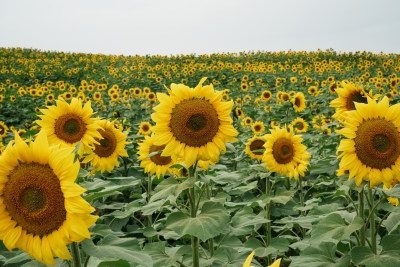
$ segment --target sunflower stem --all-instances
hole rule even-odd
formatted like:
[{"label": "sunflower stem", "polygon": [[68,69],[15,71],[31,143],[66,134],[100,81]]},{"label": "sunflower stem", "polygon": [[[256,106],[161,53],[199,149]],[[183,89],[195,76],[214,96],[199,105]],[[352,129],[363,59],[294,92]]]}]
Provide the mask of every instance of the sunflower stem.
[{"label": "sunflower stem", "polygon": [[[359,210],[358,214],[359,216],[363,221],[364,223],[364,188],[362,188],[362,190],[358,193],[359,203]],[[365,246],[365,223],[360,230],[359,234],[360,238],[360,246]]]},{"label": "sunflower stem", "polygon": [[[199,267],[199,241],[197,237],[193,236],[191,236],[192,255],[193,267]],[[189,197],[190,197],[192,201],[190,201],[191,207],[191,217],[194,218],[196,217],[197,211],[196,199],[195,186],[193,185],[194,186],[189,189],[190,191]],[[195,173],[196,169],[195,168],[196,165],[194,166],[189,167],[189,174],[188,179],[195,177]]]},{"label": "sunflower stem", "polygon": [[[211,181],[206,185],[206,189],[207,199],[209,200],[211,199],[211,195],[212,187]],[[213,238],[210,238],[208,241],[209,243],[210,257],[213,257],[214,253],[214,245]],[[210,187],[210,183],[211,185],[211,190]]]},{"label": "sunflower stem", "polygon": [[[303,209],[304,206],[304,199],[303,184],[303,180],[301,176],[299,176],[298,182],[299,184],[300,194],[300,204]],[[302,237],[305,238],[306,234],[305,228],[301,227],[301,229]],[[301,210],[301,216],[305,216],[305,211],[303,210]]]},{"label": "sunflower stem", "polygon": [[371,248],[373,253],[376,254],[377,252],[376,242],[375,225],[375,218],[374,213],[375,215],[375,210],[376,206],[374,206],[374,196],[371,188],[369,188],[368,193],[370,202],[373,209],[369,212],[373,215],[370,216],[370,230],[371,236],[370,234],[371,242]]},{"label": "sunflower stem", "polygon": [[[147,203],[151,202],[150,201],[152,188],[152,175],[148,174],[148,180],[147,197]],[[149,216],[148,214],[148,219],[149,227],[152,227],[153,222],[152,221],[152,214],[150,214]],[[148,239],[149,243],[152,243],[152,237],[149,237]]]},{"label": "sunflower stem", "polygon": [[73,264],[73,267],[81,267],[81,261],[79,249],[78,243],[74,242],[72,242],[71,245],[71,252]]},{"label": "sunflower stem", "polygon": [[[270,218],[271,202],[269,201],[266,205],[266,218],[267,222],[265,226],[266,228],[266,233],[267,237],[266,244],[268,247],[271,243],[271,223]],[[271,196],[271,191],[270,178],[268,175],[266,178],[266,190],[265,192],[267,196]],[[270,254],[267,258],[267,263],[268,265],[271,264],[271,256]]]}]

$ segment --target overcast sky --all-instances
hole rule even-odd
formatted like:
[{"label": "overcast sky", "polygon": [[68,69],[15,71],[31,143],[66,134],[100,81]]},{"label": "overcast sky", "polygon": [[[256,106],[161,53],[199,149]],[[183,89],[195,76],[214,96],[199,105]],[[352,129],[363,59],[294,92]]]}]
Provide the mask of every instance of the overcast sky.
[{"label": "overcast sky", "polygon": [[182,0],[71,0],[66,1],[48,0],[0,0],[0,47],[22,47],[71,52],[135,55],[158,54],[166,55],[177,54],[204,54],[228,52],[254,51],[315,50],[332,48],[337,51],[365,51],[391,53],[400,53],[400,1],[396,0],[337,0],[282,0],[278,1],[244,0],[204,0],[200,1]]}]

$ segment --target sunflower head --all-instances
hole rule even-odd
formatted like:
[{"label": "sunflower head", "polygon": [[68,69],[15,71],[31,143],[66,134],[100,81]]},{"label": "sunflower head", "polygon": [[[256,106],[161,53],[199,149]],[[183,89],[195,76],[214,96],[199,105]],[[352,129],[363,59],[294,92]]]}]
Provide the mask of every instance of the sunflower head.
[{"label": "sunflower head", "polygon": [[126,142],[127,135],[125,134],[119,129],[114,126],[114,123],[107,120],[100,120],[98,123],[102,129],[99,131],[102,137],[103,138],[96,139],[93,152],[85,158],[82,162],[84,163],[91,162],[95,170],[99,170],[102,172],[106,171],[110,172],[115,168],[113,167],[119,166],[118,159],[119,156],[127,157],[128,155],[125,146],[129,142]]},{"label": "sunflower head", "polygon": [[400,165],[400,118],[398,115],[400,112],[400,103],[389,107],[389,101],[385,96],[381,101],[377,102],[371,98],[368,98],[368,104],[360,103],[355,104],[356,110],[346,112],[343,123],[345,128],[336,131],[348,138],[341,140],[337,153],[342,152],[339,157],[341,161],[339,165],[340,170],[345,171],[349,171],[349,179],[355,178],[357,186],[362,180],[369,181],[371,187],[381,184],[382,182],[388,187],[393,183],[394,179],[398,179],[400,172],[399,163]]},{"label": "sunflower head", "polygon": [[81,145],[78,152],[81,156],[84,153],[89,153],[93,147],[93,144],[97,144],[96,138],[100,140],[101,136],[98,130],[101,128],[98,123],[99,119],[97,118],[91,118],[94,114],[89,100],[82,108],[82,101],[74,97],[70,104],[62,100],[56,100],[57,104],[55,106],[51,106],[46,109],[41,109],[41,112],[45,115],[39,115],[41,120],[36,121],[39,126],[45,130],[48,135],[49,142],[52,144],[59,144],[64,147],[74,147],[81,141]]},{"label": "sunflower head", "polygon": [[246,145],[245,153],[249,155],[251,159],[256,159],[260,161],[261,161],[263,156],[264,146],[266,139],[263,137],[255,136],[252,138],[248,139],[248,141]]},{"label": "sunflower head", "polygon": [[162,93],[157,93],[157,98],[161,103],[154,108],[155,112],[151,116],[156,125],[152,128],[155,135],[155,145],[166,145],[166,146],[161,156],[171,156],[175,159],[181,159],[189,168],[197,160],[210,160],[217,163],[221,150],[225,151],[225,142],[237,141],[235,137],[238,133],[233,127],[230,113],[233,105],[233,101],[227,102],[222,101],[222,92],[215,91],[212,84],[205,86],[202,85],[206,78],[203,78],[195,88],[190,88],[183,84],[172,84],[169,96]]},{"label": "sunflower head", "polygon": [[71,258],[66,245],[72,242],[79,242],[86,238],[90,238],[88,227],[92,226],[98,217],[89,214],[95,210],[80,195],[86,191],[74,182],[78,174],[80,165],[78,161],[74,162],[73,148],[61,148],[57,146],[49,146],[46,133],[42,130],[33,142],[28,145],[19,136],[15,134],[15,142],[10,142],[0,159],[1,170],[0,175],[0,215],[0,238],[8,249],[19,248],[25,251],[42,263],[55,265],[54,257],[65,259]]},{"label": "sunflower head", "polygon": [[282,175],[286,175],[289,177],[294,177],[297,181],[299,175],[303,176],[309,164],[308,159],[310,156],[305,147],[301,142],[302,140],[301,136],[293,134],[293,128],[285,126],[283,129],[277,128],[271,129],[271,134],[266,135],[266,143],[264,144],[265,150],[262,160],[271,172],[277,172]]},{"label": "sunflower head", "polygon": [[291,101],[294,109],[297,112],[303,111],[306,107],[306,103],[305,105],[306,100],[304,94],[301,92],[297,92],[293,97]]}]

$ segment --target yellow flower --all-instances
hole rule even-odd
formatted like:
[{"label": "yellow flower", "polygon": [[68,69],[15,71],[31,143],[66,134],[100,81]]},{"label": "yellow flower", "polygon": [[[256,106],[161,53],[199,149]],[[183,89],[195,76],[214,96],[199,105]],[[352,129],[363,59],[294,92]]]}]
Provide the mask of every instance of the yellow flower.
[{"label": "yellow flower", "polygon": [[8,128],[4,122],[0,121],[0,140],[5,137],[6,137],[8,132]]},{"label": "yellow flower", "polygon": [[150,153],[157,152],[165,149],[165,145],[158,146],[154,144],[155,137],[154,134],[150,136],[145,136],[145,139],[139,145],[137,154],[139,155],[138,159],[141,161],[140,165],[144,170],[145,173],[156,174],[157,177],[164,176],[166,172],[171,172],[169,167],[175,164],[175,163],[170,156],[162,156],[161,154],[157,154],[151,157],[148,157]]},{"label": "yellow flower", "polygon": [[301,92],[297,92],[299,93],[296,93],[291,101],[296,112],[298,112],[303,111],[306,107],[306,103],[305,105],[306,100],[304,94]]},{"label": "yellow flower", "polygon": [[263,133],[265,129],[264,123],[261,121],[257,121],[253,123],[252,126],[253,133],[256,135],[259,135]]},{"label": "yellow flower", "polygon": [[182,84],[172,84],[169,96],[163,93],[157,93],[160,104],[154,108],[155,112],[150,116],[157,124],[152,128],[155,135],[154,145],[167,145],[161,155],[164,156],[171,156],[175,159],[181,159],[189,167],[193,165],[196,160],[210,160],[214,162],[218,161],[220,153],[226,150],[225,142],[232,142],[238,140],[234,138],[238,133],[232,124],[233,122],[230,113],[233,105],[233,101],[227,102],[222,102],[222,92],[214,91],[213,85],[201,86],[206,79],[204,77],[195,88],[190,88]]},{"label": "yellow flower", "polygon": [[152,131],[152,127],[150,123],[146,121],[142,121],[144,122],[141,122],[139,126],[139,130],[137,134],[140,135],[149,135]]},{"label": "yellow flower", "polygon": [[10,143],[0,158],[0,209],[0,238],[8,249],[19,248],[27,252],[32,257],[45,264],[55,265],[54,257],[70,260],[71,256],[66,245],[72,242],[79,242],[86,238],[91,238],[88,228],[94,224],[98,217],[89,214],[96,210],[88,204],[80,195],[87,190],[74,183],[79,171],[80,165],[78,161],[74,162],[73,148],[61,148],[57,146],[49,146],[46,133],[41,131],[34,142],[27,144],[16,134],[15,141]]},{"label": "yellow flower", "polygon": [[128,155],[125,149],[127,135],[123,133],[120,129],[115,128],[114,123],[107,120],[101,120],[98,122],[102,130],[99,130],[102,138],[95,140],[99,143],[94,145],[94,149],[92,153],[84,158],[83,163],[91,162],[95,170],[99,170],[103,173],[105,171],[111,172],[115,166],[119,166],[118,159],[119,156],[128,157]]},{"label": "yellow flower", "polygon": [[299,117],[296,118],[296,119],[292,121],[292,125],[295,131],[298,132],[307,132],[309,125],[305,120]]},{"label": "yellow flower", "polygon": [[303,176],[309,164],[308,160],[310,156],[306,150],[306,146],[301,144],[302,138],[298,135],[294,135],[292,127],[289,127],[289,132],[286,126],[282,129],[276,128],[270,130],[271,134],[266,135],[265,151],[262,159],[270,172],[277,172],[282,175],[286,175],[289,177],[294,177],[297,181],[299,175]]},{"label": "yellow flower", "polygon": [[355,110],[346,112],[343,123],[345,128],[336,131],[348,139],[342,139],[338,148],[337,153],[342,152],[338,157],[342,159],[339,165],[339,170],[344,171],[349,171],[349,179],[355,178],[356,184],[359,186],[362,180],[369,181],[371,188],[382,183],[389,187],[393,184],[394,179],[399,179],[400,175],[400,110],[400,103],[389,107],[389,100],[385,96],[381,101],[377,102],[371,98],[368,98],[368,104],[359,103],[355,103]]},{"label": "yellow flower", "polygon": [[263,156],[263,152],[256,150],[264,150],[265,138],[263,137],[254,136],[253,138],[248,139],[248,141],[246,145],[245,153],[249,155],[251,159],[256,159],[260,161],[261,161]]},{"label": "yellow flower", "polygon": [[45,115],[38,115],[42,119],[35,122],[44,129],[48,135],[48,139],[51,144],[61,144],[62,147],[74,147],[81,141],[81,145],[77,154],[81,155],[84,153],[90,153],[94,146],[93,144],[98,144],[97,139],[102,139],[102,135],[97,131],[101,128],[98,124],[99,118],[92,118],[93,111],[89,100],[82,108],[82,103],[78,98],[73,98],[70,104],[62,100],[56,100],[57,104],[54,106],[50,106],[46,109],[39,110]]}]

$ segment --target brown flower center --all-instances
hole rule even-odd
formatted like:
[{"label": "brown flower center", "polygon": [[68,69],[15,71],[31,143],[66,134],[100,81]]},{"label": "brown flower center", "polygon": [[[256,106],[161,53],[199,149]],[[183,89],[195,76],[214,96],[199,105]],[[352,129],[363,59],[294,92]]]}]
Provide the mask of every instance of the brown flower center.
[{"label": "brown flower center", "polygon": [[[250,145],[250,152],[251,150],[253,154],[257,155],[261,155],[264,153],[262,152],[258,152],[255,150],[259,150],[264,149],[264,147],[265,141],[263,140],[254,140]],[[257,152],[254,152],[255,151]]]},{"label": "brown flower center", "polygon": [[36,235],[43,236],[52,232],[60,227],[66,219],[66,212],[64,202],[64,196],[60,186],[60,181],[51,168],[47,165],[43,165],[36,163],[23,163],[12,170],[8,177],[9,179],[4,188],[3,196],[7,210],[13,219],[25,230]]},{"label": "brown flower center", "polygon": [[74,143],[80,141],[84,135],[86,131],[86,125],[80,116],[79,116],[75,114],[69,113],[64,115],[63,115],[58,118],[55,123],[55,133],[58,138],[68,143]]},{"label": "brown flower center", "polygon": [[359,125],[356,134],[355,142],[356,154],[362,163],[369,167],[382,170],[383,169],[392,166],[396,161],[400,155],[400,135],[397,129],[392,122],[387,121],[379,118],[377,119],[370,119],[365,121]]},{"label": "brown flower center", "polygon": [[[158,154],[149,158],[156,164],[159,165],[168,165],[172,160],[170,156],[165,157],[160,154]],[[155,152],[156,152],[163,150],[165,147],[165,145],[159,146],[152,145],[149,150],[150,153]]]},{"label": "brown flower center", "polygon": [[113,132],[109,130],[99,130],[99,132],[102,136],[103,139],[97,140],[99,139],[95,139],[101,144],[95,144],[95,148],[94,153],[95,153],[100,157],[108,157],[112,155],[116,149],[117,145],[117,141],[115,136]]},{"label": "brown flower center", "polygon": [[276,161],[280,164],[285,164],[291,162],[294,156],[294,149],[293,144],[290,139],[284,138],[280,138],[274,142],[272,150],[273,155]]}]

